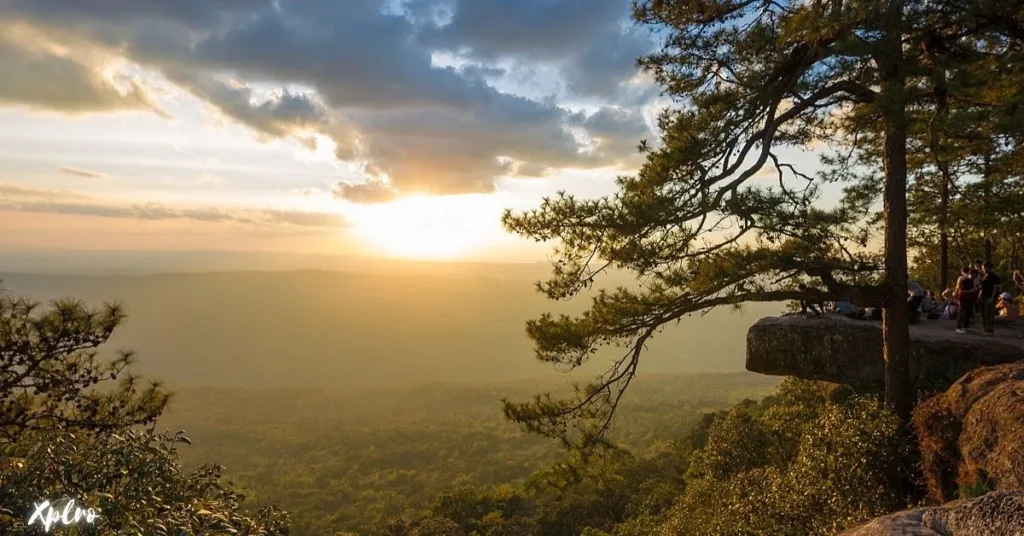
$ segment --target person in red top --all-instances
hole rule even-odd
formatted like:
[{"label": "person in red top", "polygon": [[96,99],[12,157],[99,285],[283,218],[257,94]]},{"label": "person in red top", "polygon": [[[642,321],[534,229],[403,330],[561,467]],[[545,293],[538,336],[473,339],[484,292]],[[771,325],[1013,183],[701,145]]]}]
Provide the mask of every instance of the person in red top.
[{"label": "person in red top", "polygon": [[966,333],[970,326],[970,322],[975,309],[978,295],[975,281],[972,277],[972,269],[968,266],[964,266],[961,272],[962,274],[957,281],[955,293],[960,305],[957,320],[957,333]]}]

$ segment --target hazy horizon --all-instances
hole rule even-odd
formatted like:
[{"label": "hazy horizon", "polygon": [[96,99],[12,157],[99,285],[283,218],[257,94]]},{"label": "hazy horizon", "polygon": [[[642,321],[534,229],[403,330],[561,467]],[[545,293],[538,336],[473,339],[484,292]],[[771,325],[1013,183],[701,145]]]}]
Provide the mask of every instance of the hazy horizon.
[{"label": "hazy horizon", "polygon": [[[4,288],[41,301],[70,296],[94,305],[117,299],[125,305],[129,319],[109,343],[110,348],[131,347],[139,352],[138,371],[171,383],[247,387],[323,387],[347,389],[414,385],[427,382],[486,382],[562,376],[534,358],[531,342],[525,334],[525,322],[545,312],[580,313],[590,302],[584,296],[570,302],[552,302],[534,290],[534,282],[548,271],[544,264],[411,263],[406,261],[350,261],[346,269],[217,271],[126,275],[15,273],[0,269]],[[643,374],[729,372],[744,371],[744,338],[725,335],[744,332],[758,318],[781,311],[781,303],[751,306],[742,314],[717,309],[706,316],[687,318],[653,339],[640,367]],[[587,365],[565,378],[584,379],[597,374],[618,349],[606,349]],[[629,277],[613,274],[603,280],[605,285],[629,284]]]}]

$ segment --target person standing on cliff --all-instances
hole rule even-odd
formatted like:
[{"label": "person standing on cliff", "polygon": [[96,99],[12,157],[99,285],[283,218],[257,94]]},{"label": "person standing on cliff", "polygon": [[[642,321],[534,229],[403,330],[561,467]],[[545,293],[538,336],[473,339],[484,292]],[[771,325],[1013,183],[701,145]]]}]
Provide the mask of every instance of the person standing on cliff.
[{"label": "person standing on cliff", "polygon": [[800,301],[801,314],[806,314],[809,312],[816,316],[820,316],[822,312],[821,306],[822,300],[813,295],[818,295],[823,294],[821,290],[813,287],[809,287],[803,283],[798,284],[798,290],[805,293],[812,295],[812,297]]},{"label": "person standing on cliff", "polygon": [[999,295],[1001,291],[1001,280],[998,275],[993,272],[993,266],[991,262],[984,262],[982,269],[982,276],[980,284],[980,295],[979,299],[984,333],[989,334],[994,333],[994,319],[996,311],[996,299]]},{"label": "person standing on cliff", "polygon": [[965,334],[970,326],[970,321],[973,315],[978,295],[975,288],[975,280],[971,278],[972,269],[968,266],[964,266],[962,270],[962,274],[957,281],[955,293],[959,303],[959,310],[957,318],[957,333]]},{"label": "person standing on cliff", "polygon": [[[974,286],[976,293],[978,290],[980,279],[980,274],[982,273],[984,261],[976,259],[971,273],[974,280]],[[974,302],[975,310],[976,315],[981,313],[981,308],[980,304],[981,300],[977,300]]]}]

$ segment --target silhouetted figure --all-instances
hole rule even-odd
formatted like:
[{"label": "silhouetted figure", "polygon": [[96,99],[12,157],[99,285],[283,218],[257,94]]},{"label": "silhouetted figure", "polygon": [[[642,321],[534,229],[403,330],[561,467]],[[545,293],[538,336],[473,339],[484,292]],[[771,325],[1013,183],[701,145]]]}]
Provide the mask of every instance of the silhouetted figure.
[{"label": "silhouetted figure", "polygon": [[989,334],[994,333],[994,322],[996,311],[996,302],[997,298],[1001,292],[1001,280],[999,276],[993,272],[993,265],[989,262],[984,262],[982,269],[982,276],[980,282],[980,293],[979,300],[984,331]]},{"label": "silhouetted figure", "polygon": [[[811,298],[809,299],[800,300],[801,313],[805,314],[809,311],[816,316],[822,315],[822,308],[823,299],[819,298],[815,299]],[[803,283],[800,283],[797,288],[802,292],[809,294],[822,294],[821,290],[811,287],[809,287]]]},{"label": "silhouetted figure", "polygon": [[925,290],[917,283],[909,280],[908,285],[908,295],[907,299],[909,314],[909,321],[911,324],[920,322],[920,309],[925,297]]}]

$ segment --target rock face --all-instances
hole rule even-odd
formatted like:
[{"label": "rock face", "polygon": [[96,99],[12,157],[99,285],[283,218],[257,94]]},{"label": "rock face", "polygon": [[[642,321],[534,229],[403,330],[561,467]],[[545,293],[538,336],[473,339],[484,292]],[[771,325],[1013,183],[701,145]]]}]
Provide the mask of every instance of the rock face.
[{"label": "rock face", "polygon": [[988,489],[1024,489],[1024,362],[981,368],[968,373],[945,392],[926,401],[914,410],[913,421],[921,446],[922,464],[930,499],[938,503],[954,499],[960,488],[984,485]]},{"label": "rock face", "polygon": [[1024,491],[996,491],[976,499],[959,501],[938,507],[914,509],[882,517],[857,527],[841,532],[838,536],[977,536],[981,535],[1024,536]]},{"label": "rock face", "polygon": [[[791,316],[764,318],[753,325],[748,332],[746,368],[753,372],[846,384],[862,391],[880,391],[884,385],[884,367],[881,326],[878,322],[854,320],[835,315],[815,317]],[[1015,362],[1024,358],[1024,341],[1008,330],[1001,330],[999,336],[963,335],[955,333],[954,328],[948,321],[927,320],[911,327],[911,350],[910,375],[917,389],[933,392],[944,390],[967,372],[981,366]]]}]

